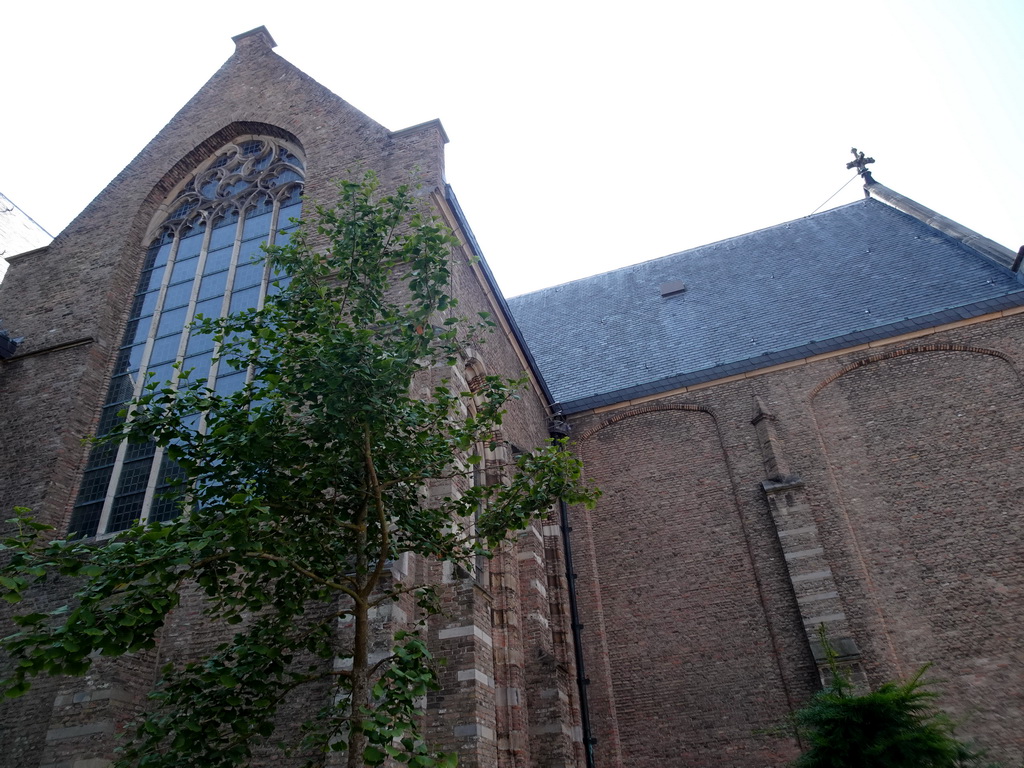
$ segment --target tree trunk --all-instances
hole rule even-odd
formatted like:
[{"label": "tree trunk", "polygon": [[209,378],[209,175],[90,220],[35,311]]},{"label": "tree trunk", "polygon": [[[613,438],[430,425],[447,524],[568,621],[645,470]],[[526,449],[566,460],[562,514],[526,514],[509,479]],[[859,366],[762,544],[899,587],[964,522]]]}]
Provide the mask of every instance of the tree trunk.
[{"label": "tree trunk", "polygon": [[351,722],[347,760],[347,768],[363,768],[363,755],[367,745],[367,738],[361,726],[362,716],[359,708],[367,704],[369,689],[368,673],[369,669],[368,658],[369,641],[368,634],[368,605],[365,599],[361,598],[356,601],[354,610],[355,628],[352,651],[352,667],[350,708],[351,712]]}]

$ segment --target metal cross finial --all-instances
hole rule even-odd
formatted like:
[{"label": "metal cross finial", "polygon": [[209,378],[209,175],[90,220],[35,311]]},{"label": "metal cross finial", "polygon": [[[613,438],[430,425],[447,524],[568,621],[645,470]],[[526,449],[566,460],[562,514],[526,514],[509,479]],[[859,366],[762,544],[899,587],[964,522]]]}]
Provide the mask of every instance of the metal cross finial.
[{"label": "metal cross finial", "polygon": [[856,159],[846,164],[847,169],[856,168],[858,169],[858,174],[862,176],[870,173],[867,171],[866,166],[875,162],[874,158],[866,157],[864,152],[859,152],[855,147],[850,150]]}]

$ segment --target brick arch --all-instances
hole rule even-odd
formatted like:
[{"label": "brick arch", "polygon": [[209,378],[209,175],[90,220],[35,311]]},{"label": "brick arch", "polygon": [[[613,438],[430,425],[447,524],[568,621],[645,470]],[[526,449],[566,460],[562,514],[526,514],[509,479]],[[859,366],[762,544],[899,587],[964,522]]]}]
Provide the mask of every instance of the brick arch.
[{"label": "brick arch", "polygon": [[[119,340],[124,327],[126,307],[125,300],[135,290],[143,262],[142,255],[155,221],[162,217],[161,210],[173,192],[183,186],[214,153],[238,137],[246,135],[263,135],[285,140],[306,154],[303,144],[293,133],[276,125],[257,121],[232,121],[197,143],[164,172],[134,210],[125,212],[125,220],[130,222],[123,238],[118,239],[116,247],[112,249],[112,260],[116,265],[110,300],[106,302],[101,322],[104,331],[100,335]],[[158,140],[154,140],[146,150],[116,178],[103,194],[107,194],[123,179],[137,173],[136,166],[143,155],[149,153]],[[106,352],[105,368],[109,371],[113,364],[116,346],[111,346]]]},{"label": "brick arch", "polygon": [[662,411],[690,411],[707,413],[718,426],[718,421],[717,417],[713,410],[705,406],[693,404],[663,404],[657,405],[642,406],[618,413],[612,416],[584,432],[576,438],[576,442],[583,442],[601,430],[605,428],[628,418],[644,414]]},{"label": "brick arch", "polygon": [[822,390],[841,377],[855,370],[867,365],[912,354],[928,352],[944,352],[963,353],[987,355],[999,358],[1010,365],[1019,379],[1021,378],[1013,359],[1000,351],[963,344],[954,344],[934,343],[876,353],[853,362],[825,378],[811,391],[809,399],[813,400]]},{"label": "brick arch", "polygon": [[[726,767],[741,763],[768,764],[777,756],[778,744],[753,732],[769,728],[789,712],[787,695],[753,564],[748,533],[739,505],[738,489],[715,411],[705,405],[653,403],[622,410],[582,433],[576,446],[587,478],[605,492],[594,509],[573,508],[570,512],[581,620],[585,627],[582,646],[591,683],[589,698],[595,731],[604,735],[597,743],[597,763],[610,766],[685,764]],[[769,680],[766,694],[755,704],[745,692],[743,680]],[[722,754],[720,744],[727,740],[736,745],[734,754]],[[671,726],[681,720],[689,724],[684,730]]]},{"label": "brick arch", "polygon": [[1019,565],[1024,554],[1024,537],[1018,524],[1023,483],[1017,467],[1024,443],[1019,426],[1024,417],[1024,383],[1013,356],[980,346],[935,343],[892,350],[865,357],[832,373],[814,389],[810,405],[830,487],[823,544],[832,569],[841,582],[846,613],[873,681],[911,673],[925,663],[935,663],[934,675],[945,680],[943,705],[965,722],[965,735],[993,748],[1020,749],[1020,734],[1008,726],[1017,711],[1006,714],[1007,701],[1023,701],[1024,682],[1017,651],[1024,636],[1024,616],[1015,597],[1024,587]]}]

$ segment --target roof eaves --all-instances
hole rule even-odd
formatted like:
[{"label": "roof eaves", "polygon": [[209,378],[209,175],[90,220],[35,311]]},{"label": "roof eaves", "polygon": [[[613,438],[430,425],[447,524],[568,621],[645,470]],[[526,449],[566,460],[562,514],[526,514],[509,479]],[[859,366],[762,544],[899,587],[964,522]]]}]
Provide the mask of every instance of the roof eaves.
[{"label": "roof eaves", "polygon": [[977,302],[846,334],[826,340],[814,341],[791,348],[668,377],[655,381],[566,401],[560,403],[563,413],[573,414],[604,406],[625,402],[636,398],[702,384],[724,378],[843,349],[898,336],[906,333],[972,318],[1015,307],[1024,306],[1024,289]]}]

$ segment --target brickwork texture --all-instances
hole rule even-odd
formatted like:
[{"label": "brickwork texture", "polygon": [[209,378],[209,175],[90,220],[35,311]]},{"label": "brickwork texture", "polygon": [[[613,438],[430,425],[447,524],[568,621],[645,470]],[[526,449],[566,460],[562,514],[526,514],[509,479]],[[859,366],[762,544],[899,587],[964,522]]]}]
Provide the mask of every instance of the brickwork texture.
[{"label": "brickwork texture", "polygon": [[[0,383],[7,415],[0,445],[0,505],[7,518],[15,505],[26,506],[61,533],[66,531],[87,453],[81,439],[94,431],[142,265],[146,232],[161,215],[163,201],[209,154],[242,135],[268,135],[287,139],[303,149],[307,170],[305,195],[312,200],[333,200],[333,181],[375,171],[384,190],[403,184],[418,185],[418,194],[468,242],[444,196],[443,160],[444,132],[437,120],[392,133],[273,53],[267,34],[257,31],[238,38],[234,55],[49,248],[15,259],[0,291],[6,329],[25,339],[17,357],[0,367]],[[475,575],[444,572],[440,566],[403,557],[402,576],[442,584],[444,611],[427,626],[427,639],[434,653],[448,661],[441,671],[443,690],[428,701],[427,734],[441,747],[459,752],[461,766],[577,766],[578,715],[571,705],[573,674],[536,676],[528,667],[543,654],[567,657],[565,636],[553,637],[551,625],[563,626],[563,601],[546,593],[547,555],[538,523]],[[97,768],[110,761],[118,734],[144,703],[163,662],[191,660],[218,640],[220,630],[203,621],[199,599],[187,599],[166,624],[156,652],[124,659],[101,660],[85,678],[39,681],[25,698],[4,703],[0,727],[0,765]],[[501,314],[487,279],[466,245],[452,255],[453,288],[466,315]],[[545,403],[535,386],[528,386],[510,408],[501,438],[526,450],[547,438]],[[510,339],[506,320],[474,354],[476,370],[518,378],[525,376],[525,359]],[[385,651],[392,633],[420,619],[410,598],[376,617],[375,651]],[[34,597],[41,608],[61,605],[71,585],[54,582]],[[273,749],[261,750],[257,764],[283,766],[292,764]],[[282,728],[299,721],[284,713]],[[5,634],[10,624],[0,615]]]},{"label": "brickwork texture", "polygon": [[[1024,384],[1024,314],[1002,312],[621,405],[573,415],[573,448],[604,495],[595,510],[570,510],[575,564],[566,564],[558,517],[536,522],[475,573],[403,557],[397,575],[441,584],[443,611],[428,622],[428,642],[445,664],[441,690],[428,698],[425,732],[470,768],[585,766],[580,687],[586,692],[599,768],[759,768],[785,765],[802,747],[786,718],[822,684],[821,652],[813,640],[820,625],[865,685],[911,674],[927,662],[963,735],[976,740],[1009,766],[1024,762],[1024,641]],[[330,200],[333,181],[375,170],[385,188],[417,180],[423,197],[463,239],[453,258],[453,288],[466,315],[486,310],[499,320],[495,335],[452,370],[461,389],[483,374],[528,375],[527,359],[444,191],[443,130],[436,121],[392,133],[274,54],[265,33],[240,36],[235,53],[198,93],[48,248],[15,258],[0,291],[6,330],[26,338],[16,357],[0,365],[5,414],[0,443],[0,511],[26,505],[60,532],[65,531],[87,453],[81,438],[93,433],[142,263],[144,239],[168,195],[212,152],[242,134],[286,137],[306,154],[308,198]],[[201,620],[198,600],[188,599],[171,619],[155,652],[97,664],[86,678],[41,680],[26,697],[1,705],[0,766],[101,768],[111,758],[117,734],[143,703],[161,662],[192,658],[218,638]],[[509,410],[500,440],[527,450],[547,438],[548,407],[536,376]],[[378,651],[393,632],[419,619],[410,600],[376,617]],[[587,680],[579,687],[569,594],[576,582]],[[70,587],[58,580],[31,598],[39,610],[62,604]],[[483,468],[498,473],[505,454],[488,452]],[[457,482],[425,489],[436,498],[461,490]],[[288,765],[269,749],[258,764]]]}]

